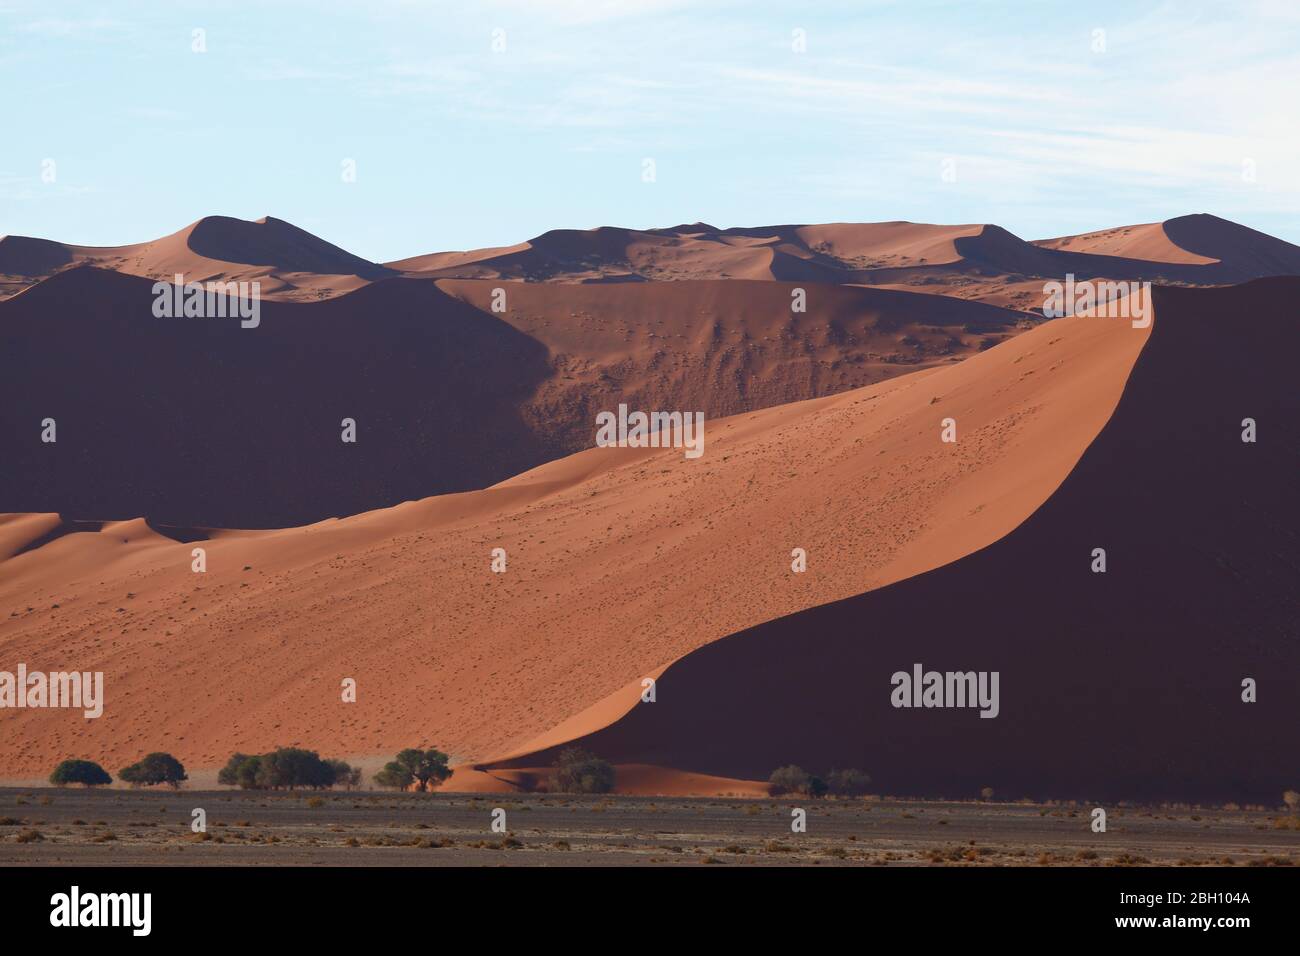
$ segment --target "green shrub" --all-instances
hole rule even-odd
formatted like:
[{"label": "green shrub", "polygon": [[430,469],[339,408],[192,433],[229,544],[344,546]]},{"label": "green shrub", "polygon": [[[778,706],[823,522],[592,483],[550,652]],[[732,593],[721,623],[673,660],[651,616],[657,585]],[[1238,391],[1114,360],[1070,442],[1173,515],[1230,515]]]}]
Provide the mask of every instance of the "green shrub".
[{"label": "green shrub", "polygon": [[147,755],[139,762],[123,768],[119,772],[119,779],[135,786],[153,786],[166,783],[174,789],[179,787],[180,783],[188,779],[183,765],[171,755],[163,752],[155,752]]},{"label": "green shrub", "polygon": [[[302,788],[321,789],[330,787],[339,782],[336,778],[341,769],[348,766],[340,761],[323,761],[316,752],[299,748],[279,748],[261,755],[234,754],[218,775],[218,783],[229,786],[238,786],[244,789],[291,789]],[[347,772],[351,779],[352,768],[348,767]]]},{"label": "green shrub", "polygon": [[50,775],[49,782],[58,786],[65,786],[71,784],[82,784],[88,787],[111,784],[112,777],[99,765],[91,761],[76,759],[68,759],[60,763]]},{"label": "green shrub", "polygon": [[615,768],[608,762],[581,748],[571,747],[561,751],[554,765],[550,780],[551,792],[586,793],[607,793],[614,789],[616,778]]},{"label": "green shrub", "polygon": [[218,772],[218,783],[227,786],[237,786],[243,789],[254,789],[258,787],[258,776],[261,758],[240,753],[235,753],[229,760],[225,767]]},{"label": "green shrub", "polygon": [[861,796],[870,793],[871,777],[861,770],[851,768],[842,770],[834,769],[827,775],[827,784],[830,793],[839,796]]},{"label": "green shrub", "polygon": [[396,761],[389,761],[373,778],[374,782],[382,787],[400,790],[406,789],[414,782],[414,778],[409,768],[403,764]]},{"label": "green shrub", "polygon": [[269,789],[294,789],[300,787],[318,789],[332,786],[334,782],[333,770],[316,752],[298,748],[279,748],[260,757],[259,782]]}]

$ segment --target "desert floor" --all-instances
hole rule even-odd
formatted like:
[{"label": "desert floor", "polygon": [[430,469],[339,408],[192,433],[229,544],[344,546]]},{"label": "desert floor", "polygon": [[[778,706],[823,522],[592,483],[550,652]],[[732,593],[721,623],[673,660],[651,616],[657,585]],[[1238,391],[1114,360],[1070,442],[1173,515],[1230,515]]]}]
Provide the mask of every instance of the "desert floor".
[{"label": "desert floor", "polygon": [[[891,800],[821,800],[501,795],[197,791],[154,792],[22,789],[0,788],[0,865],[212,865],[287,864],[345,866],[718,864],[736,866],[793,865],[1036,865],[1059,866],[1175,865],[1203,866],[1294,865],[1300,862],[1300,817],[1264,810],[1145,807],[1109,807],[1107,833],[1091,833],[1089,806]],[[207,814],[207,835],[190,832],[191,811],[201,806]],[[791,833],[791,809],[807,809],[807,833]],[[506,811],[507,833],[493,833],[490,822],[496,808]]]}]

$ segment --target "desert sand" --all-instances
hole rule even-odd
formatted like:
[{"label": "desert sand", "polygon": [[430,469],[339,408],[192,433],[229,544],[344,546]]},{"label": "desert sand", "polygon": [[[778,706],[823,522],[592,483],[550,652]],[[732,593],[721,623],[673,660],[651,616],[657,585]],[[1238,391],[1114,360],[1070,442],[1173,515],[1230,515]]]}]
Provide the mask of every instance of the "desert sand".
[{"label": "desert sand", "polygon": [[[1290,638],[1300,600],[1294,485],[1300,397],[1287,371],[1296,325],[1285,304],[1300,292],[1300,279],[1270,279],[1222,290],[1157,290],[1155,323],[1113,413],[1064,481],[1028,519],[981,551],[888,586],[769,622],[707,645],[662,672],[654,705],[637,703],[619,720],[577,741],[612,761],[661,764],[697,772],[753,778],[787,761],[808,767],[867,766],[896,793],[974,794],[984,784],[1019,794],[1068,794],[1092,798],[1274,799],[1295,775],[1294,742],[1285,730],[1300,718],[1300,650]],[[932,668],[1000,672],[1004,697],[997,719],[985,720],[972,710],[891,707],[890,676],[916,662]],[[1277,430],[1268,444],[1241,441],[1245,416]],[[514,766],[550,765],[546,749],[515,758]],[[1255,703],[1242,700],[1246,678],[1269,688]],[[1092,570],[1097,546],[1109,556],[1105,574]],[[1054,323],[1014,341],[1006,351],[1056,327]],[[1227,315],[1235,317],[1231,336],[1222,334]]]},{"label": "desert sand", "polygon": [[[1005,535],[1050,495],[1104,424],[1148,332],[1122,322],[1075,317],[1042,326],[967,360],[844,393],[710,422],[706,456],[692,462],[677,449],[592,449],[536,468],[483,491],[430,498],[337,521],[266,533],[168,529],[135,518],[87,532],[54,516],[10,518],[4,539],[13,555],[0,568],[6,654],[31,662],[77,661],[80,669],[103,670],[119,704],[98,721],[73,721],[66,713],[27,710],[7,715],[22,727],[4,761],[16,774],[34,772],[63,750],[103,752],[114,760],[162,733],[181,760],[198,765],[224,762],[226,751],[292,741],[359,755],[403,746],[413,729],[467,760],[488,758],[523,744],[695,648],[761,621],[855,594],[952,561]],[[961,439],[951,452],[938,441],[942,418],[956,416]],[[340,704],[338,682],[351,675],[362,688],[357,705]],[[194,544],[208,548],[208,572],[190,571]],[[808,551],[809,572],[791,573],[791,550]],[[491,574],[490,551],[506,548],[508,571]]]},{"label": "desert sand", "polygon": [[[840,224],[743,229],[559,230],[517,246],[371,265],[278,220],[205,219],[162,241],[104,251],[12,237],[0,241],[0,267],[18,291],[0,306],[6,345],[0,403],[12,460],[0,484],[0,645],[4,663],[105,672],[106,713],[95,721],[61,710],[10,710],[0,748],[0,779],[41,778],[63,756],[88,756],[113,769],[159,748],[208,773],[234,752],[297,744],[351,759],[424,743],[454,754],[457,790],[509,790],[537,786],[558,745],[577,740],[620,765],[620,790],[636,793],[755,793],[775,765],[864,766],[887,792],[968,797],[987,784],[1017,796],[1274,800],[1295,772],[1278,726],[1295,726],[1300,668],[1285,630],[1296,609],[1294,509],[1284,488],[1294,478],[1293,279],[1263,279],[1227,288],[1159,289],[1153,327],[1088,316],[1036,321],[1044,277],[1142,278],[1213,287],[1300,269],[1296,247],[1214,217],[1200,216],[1031,244],[994,225]],[[214,320],[147,320],[153,276],[181,266],[197,277],[264,277],[272,286],[257,330]],[[1002,716],[890,709],[889,674],[912,665],[1002,671],[1006,697]],[[677,449],[592,448],[593,417],[618,403],[707,412],[707,454],[694,461]],[[1239,703],[1240,677],[1258,673],[1271,683],[1257,705]],[[1243,445],[1239,421],[1251,414],[1268,439]],[[58,445],[38,442],[44,416],[59,420]],[[1107,575],[1088,572],[1094,546],[1110,553]],[[357,418],[359,443],[339,442],[342,417]],[[658,680],[655,704],[638,703],[644,678]],[[492,549],[506,549],[508,571],[491,572]],[[802,288],[809,312],[791,314],[791,294]],[[357,680],[357,702],[341,701],[343,679]],[[192,572],[193,548],[206,549],[207,572]],[[806,550],[807,572],[791,571],[793,549]],[[505,289],[506,312],[491,311],[495,288]],[[949,417],[959,440],[939,440]]]}]

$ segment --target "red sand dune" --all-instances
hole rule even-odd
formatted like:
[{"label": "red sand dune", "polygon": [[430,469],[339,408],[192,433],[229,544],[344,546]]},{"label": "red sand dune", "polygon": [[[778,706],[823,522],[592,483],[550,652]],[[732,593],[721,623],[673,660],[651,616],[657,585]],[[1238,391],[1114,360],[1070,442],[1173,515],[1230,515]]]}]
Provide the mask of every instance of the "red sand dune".
[{"label": "red sand dune", "polygon": [[[777,763],[862,765],[889,792],[1201,797],[1272,799],[1295,767],[1274,727],[1295,725],[1296,519],[1283,483],[1296,473],[1291,300],[1300,279],[1205,291],[1159,290],[1156,332],[1094,317],[1029,323],[1046,278],[1150,278],[1210,285],[1300,268],[1296,247],[1211,216],[1193,216],[1110,233],[1030,244],[997,227],[885,224],[559,231],[508,249],[434,255],[378,268],[283,223],[209,219],[158,242],[98,251],[12,236],[0,241],[0,283],[22,291],[0,305],[0,436],[13,452],[0,474],[0,504],[19,513],[0,517],[0,666],[105,671],[110,699],[101,720],[51,710],[9,712],[14,732],[0,739],[0,777],[41,777],[62,756],[91,756],[114,768],[162,746],[198,770],[217,768],[232,753],[298,743],[352,759],[435,743],[465,762],[453,783],[480,790],[536,785],[556,745],[576,739],[619,762],[629,792],[751,792]],[[273,286],[257,327],[151,316],[152,274],[182,266],[188,277],[262,277]],[[692,462],[678,450],[586,449],[596,412],[620,403],[708,412],[706,455]],[[888,708],[888,674],[917,662],[939,669],[997,669],[1004,675],[1002,716]],[[1264,675],[1259,705],[1238,703],[1241,670]],[[1258,445],[1236,440],[1246,414],[1262,422]],[[661,678],[655,705],[635,703],[644,677]],[[1087,572],[1093,546],[1108,547],[1110,572]],[[939,421],[956,417],[961,441],[939,444]],[[339,442],[342,417],[358,419],[358,445]],[[58,445],[40,444],[40,421],[58,419]],[[793,547],[808,549],[809,572],[790,573]],[[340,702],[341,678],[359,681],[358,703]],[[508,550],[508,573],[489,572],[492,548]],[[807,314],[789,312],[794,287],[809,293]],[[208,572],[191,572],[192,547],[207,549]],[[490,311],[493,289],[506,290],[507,312]]]},{"label": "red sand dune", "polygon": [[[1294,629],[1300,608],[1300,548],[1295,487],[1300,439],[1300,400],[1292,370],[1300,279],[1271,279],[1220,290],[1157,290],[1155,328],[1110,419],[1056,492],[1020,526],[991,545],[958,561],[874,591],[758,625],[688,654],[661,673],[654,704],[636,703],[619,720],[576,741],[610,760],[752,779],[790,762],[823,772],[839,765],[867,768],[886,792],[970,796],[986,785],[1007,796],[1275,801],[1297,772],[1292,729],[1300,722],[1300,650]],[[1000,715],[981,720],[975,710],[891,707],[891,675],[917,664],[940,671],[1000,671]],[[524,754],[503,766],[547,765],[554,749]],[[1091,573],[1092,548],[1107,549],[1108,572]],[[1241,442],[1244,417],[1259,422],[1259,442]],[[1259,682],[1258,703],[1241,701],[1243,678]]]},{"label": "red sand dune", "polygon": [[[231,752],[298,742],[344,756],[389,753],[420,738],[471,762],[521,748],[658,669],[727,634],[949,563],[1004,536],[1049,497],[1105,423],[1147,333],[1120,322],[1077,317],[1046,324],[971,358],[839,394],[709,422],[705,456],[692,462],[677,450],[597,448],[545,465],[484,491],[437,497],[351,518],[276,532],[186,532],[125,521],[88,534],[51,516],[11,518],[0,538],[16,556],[0,564],[0,634],[7,660],[105,671],[111,700],[103,719],[89,722],[63,712],[23,711],[9,715],[18,732],[0,742],[0,765],[8,775],[37,775],[59,754],[98,754],[113,765],[167,741],[168,749],[196,768],[219,766]],[[942,417],[958,416],[963,441],[951,450],[935,442]],[[191,573],[191,542],[174,541],[207,534],[208,572]],[[341,704],[338,683],[348,675],[359,681],[358,703]],[[506,548],[510,567],[503,576],[488,570],[492,547]],[[791,549],[808,549],[808,573],[790,573]]]},{"label": "red sand dune", "polygon": [[[1207,214],[1178,217],[1162,223],[1123,227],[1085,235],[1040,241],[1036,245],[1065,252],[1194,267],[1167,274],[1171,278],[1184,278],[1190,282],[1199,274],[1214,275],[1219,282],[1243,282],[1256,277],[1300,274],[1300,248],[1242,225]],[[1208,265],[1214,268],[1199,269],[1195,267]]]},{"label": "red sand dune", "polygon": [[[725,281],[592,286],[391,279],[318,304],[263,302],[258,328],[242,328],[236,319],[155,318],[151,281],[85,268],[61,273],[0,305],[0,434],[11,465],[0,473],[0,499],[10,511],[62,511],[73,517],[103,520],[143,516],[172,525],[279,527],[364,511],[441,492],[477,489],[594,443],[595,415],[624,401],[634,408],[703,411],[711,418],[839,392],[920,367],[949,363],[1018,331],[1017,316],[994,307],[898,291],[806,285],[807,313],[791,313],[791,286],[782,283]],[[58,443],[42,444],[40,423],[49,416],[59,424]],[[358,443],[342,444],[340,422],[347,416],[358,422]],[[506,290],[508,311],[490,312],[492,289]]]},{"label": "red sand dune", "polygon": [[394,273],[381,266],[357,257],[287,222],[268,216],[253,222],[222,216],[207,216],[170,235],[152,241],[117,247],[95,247],[64,244],[20,236],[0,236],[0,278],[7,278],[0,291],[13,293],[70,266],[90,265],[127,274],[171,281],[175,274],[184,274],[186,282],[227,281],[260,282],[262,297],[286,301],[311,301],[343,293]]},{"label": "red sand dune", "polygon": [[669,280],[743,279],[871,285],[957,296],[1024,311],[1041,307],[1042,281],[1073,272],[1080,277],[1216,285],[1300,271],[1300,248],[1216,216],[1200,214],[1165,221],[1030,243],[992,224],[939,225],[908,222],[797,224],[720,229],[702,222],[646,231],[617,227],[554,230],[511,246],[419,255],[381,265],[356,257],[288,223],[269,217],[253,222],[212,215],[159,240],[118,247],[84,247],[19,236],[0,237],[0,298],[16,293],[67,267],[87,264],[155,279],[183,272],[189,280],[258,280],[265,298],[284,301],[312,301],[342,295],[375,280],[396,275],[429,278],[497,279],[578,283],[617,283]]}]

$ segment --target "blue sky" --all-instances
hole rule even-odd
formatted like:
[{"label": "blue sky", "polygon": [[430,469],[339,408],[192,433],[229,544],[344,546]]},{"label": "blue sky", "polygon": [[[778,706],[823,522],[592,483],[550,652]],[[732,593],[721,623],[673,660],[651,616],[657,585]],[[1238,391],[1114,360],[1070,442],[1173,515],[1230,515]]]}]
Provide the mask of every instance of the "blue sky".
[{"label": "blue sky", "polygon": [[[650,227],[702,220],[721,226],[832,221],[997,222],[1029,240],[1208,211],[1300,243],[1300,3],[1288,0],[1230,3],[924,3],[619,0],[418,0],[114,3],[0,0],[0,231],[103,246],[156,238],[205,215],[278,216],[373,260],[517,242],[551,228]],[[195,29],[205,30],[206,53],[192,52]],[[346,159],[356,161],[355,183],[340,175]],[[644,160],[654,159],[655,181],[643,181]]]}]

